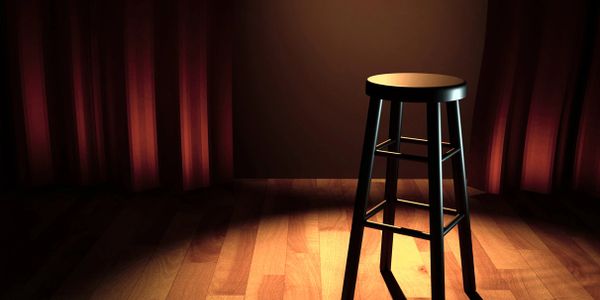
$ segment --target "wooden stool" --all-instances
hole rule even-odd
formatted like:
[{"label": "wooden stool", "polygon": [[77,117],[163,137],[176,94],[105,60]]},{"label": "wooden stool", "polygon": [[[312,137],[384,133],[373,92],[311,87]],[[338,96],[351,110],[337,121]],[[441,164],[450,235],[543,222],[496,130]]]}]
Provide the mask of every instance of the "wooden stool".
[{"label": "wooden stool", "polygon": [[[459,101],[466,96],[466,82],[459,78],[445,75],[417,73],[378,74],[368,78],[366,84],[366,92],[370,99],[351,230],[342,295],[342,299],[353,299],[354,295],[364,227],[382,230],[382,242],[380,262],[380,271],[393,299],[406,299],[391,271],[392,245],[394,233],[430,240],[431,277],[432,299],[445,299],[444,274],[444,235],[458,224],[464,290],[471,299],[481,299],[476,291],[468,203]],[[398,159],[403,159],[428,163],[429,205],[405,200],[397,199]],[[426,103],[427,107],[427,140],[401,136],[402,102]],[[429,209],[429,233],[394,225],[395,205],[400,203]],[[367,211],[368,198],[374,155],[387,157],[387,164],[384,200]],[[452,157],[455,198],[457,209],[443,208],[442,175],[442,162]],[[376,145],[383,99],[391,101],[389,138]],[[399,152],[400,142],[427,145],[427,157],[403,153]],[[446,103],[448,115],[450,142],[441,142],[441,124],[440,103]],[[383,209],[383,224],[368,220]],[[455,218],[444,227],[443,212],[454,214]],[[448,148],[443,153],[441,148]]]}]

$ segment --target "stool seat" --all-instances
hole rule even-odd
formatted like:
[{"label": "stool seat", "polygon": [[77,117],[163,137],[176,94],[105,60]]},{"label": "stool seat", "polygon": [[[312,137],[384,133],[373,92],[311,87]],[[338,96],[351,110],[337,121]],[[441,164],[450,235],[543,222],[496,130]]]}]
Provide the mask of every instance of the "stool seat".
[{"label": "stool seat", "polygon": [[368,77],[366,84],[366,94],[372,97],[388,100],[400,100],[404,102],[443,102],[456,101],[466,97],[466,90],[467,84],[463,79],[456,77],[447,75],[427,73],[391,73],[387,74],[381,74]]}]

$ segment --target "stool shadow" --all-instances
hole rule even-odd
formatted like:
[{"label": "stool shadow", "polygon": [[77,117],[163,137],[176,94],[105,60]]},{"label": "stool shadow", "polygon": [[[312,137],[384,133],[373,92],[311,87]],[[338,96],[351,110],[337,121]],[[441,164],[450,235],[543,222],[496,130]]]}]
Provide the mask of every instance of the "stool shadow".
[{"label": "stool shadow", "polygon": [[391,270],[380,270],[382,276],[390,294],[394,300],[405,300],[407,299],[400,287]]}]

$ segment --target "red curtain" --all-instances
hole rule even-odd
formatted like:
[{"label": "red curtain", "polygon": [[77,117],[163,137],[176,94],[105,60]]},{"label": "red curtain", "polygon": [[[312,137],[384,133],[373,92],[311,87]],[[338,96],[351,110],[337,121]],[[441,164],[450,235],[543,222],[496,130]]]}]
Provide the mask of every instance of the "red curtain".
[{"label": "red curtain", "polygon": [[231,6],[227,1],[207,0],[133,0],[117,1],[39,0],[23,1],[11,0],[5,4],[6,23],[4,33],[8,74],[10,79],[0,112],[3,173],[4,179],[23,186],[41,186],[55,184],[88,185],[110,182],[138,191],[160,187],[188,190],[232,179],[231,61]]},{"label": "red curtain", "polygon": [[525,190],[543,193],[563,191],[580,191],[593,196],[600,196],[600,26],[598,15],[599,7],[598,1],[572,1],[552,0],[546,1],[490,0],[488,6],[488,18],[486,42],[475,109],[472,142],[470,149],[470,184],[493,193],[517,190]]}]

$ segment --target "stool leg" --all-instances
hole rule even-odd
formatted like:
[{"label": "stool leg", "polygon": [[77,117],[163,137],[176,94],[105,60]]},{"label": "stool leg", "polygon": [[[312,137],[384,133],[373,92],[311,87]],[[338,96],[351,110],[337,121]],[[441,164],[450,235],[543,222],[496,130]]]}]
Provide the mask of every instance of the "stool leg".
[{"label": "stool leg", "polygon": [[441,144],[440,103],[427,103],[427,125],[428,147],[428,180],[429,186],[430,216],[430,243],[431,277],[432,299],[437,300],[445,298],[444,275],[444,252],[443,229],[443,208],[442,177]]},{"label": "stool leg", "polygon": [[382,99],[371,98],[369,104],[364,141],[357,188],[350,236],[342,294],[342,299],[354,299],[354,294],[362,242],[364,227],[364,219],[368,197],[373,164],[374,154],[377,138],[382,103]]},{"label": "stool leg", "polygon": [[[383,223],[393,225],[395,217],[395,204],[397,196],[398,164],[398,160],[390,157],[391,158],[387,158],[386,174],[385,189],[385,198],[387,201],[385,204],[383,216]],[[390,110],[389,133],[389,139],[395,140],[397,142],[389,146],[389,151],[398,152],[400,147],[401,128],[402,116],[402,102],[398,101],[392,101]],[[380,272],[391,271],[391,265],[393,241],[393,232],[384,230],[382,232],[382,237],[380,263]]]},{"label": "stool leg", "polygon": [[455,197],[457,204],[457,209],[458,213],[464,214],[464,217],[458,225],[462,272],[463,276],[463,284],[466,294],[472,298],[479,298],[476,292],[472,246],[471,236],[470,219],[465,168],[464,153],[463,149],[461,122],[459,103],[458,101],[454,101],[447,104],[448,112],[449,129],[450,141],[453,146],[460,148],[460,152],[453,156],[452,163]]},{"label": "stool leg", "polygon": [[[392,298],[398,300],[406,298],[399,285],[392,273],[391,266],[393,243],[393,232],[382,229],[382,237],[380,263],[380,271]],[[384,204],[383,219],[383,223],[393,225],[395,217],[395,204],[397,197],[398,163],[398,160],[394,158],[388,158],[386,170],[385,195],[386,203]],[[390,111],[389,138],[397,141],[388,147],[389,151],[398,152],[400,147],[401,128],[402,116],[402,102],[398,101],[392,101]]]}]

